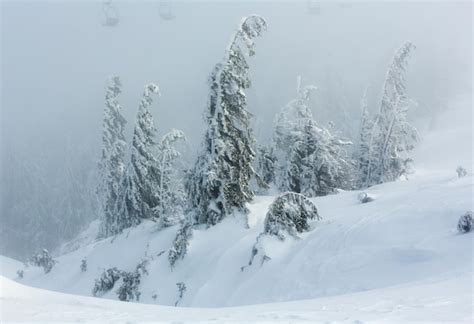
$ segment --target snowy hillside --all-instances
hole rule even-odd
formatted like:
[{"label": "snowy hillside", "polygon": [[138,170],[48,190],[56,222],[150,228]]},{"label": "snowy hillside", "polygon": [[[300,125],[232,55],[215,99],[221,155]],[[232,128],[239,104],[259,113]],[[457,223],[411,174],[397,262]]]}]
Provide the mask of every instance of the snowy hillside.
[{"label": "snowy hillside", "polygon": [[[314,224],[314,230],[301,236],[301,240],[281,242],[275,239],[266,251],[271,260],[261,266],[257,263],[241,272],[241,267],[247,264],[256,237],[262,230],[266,210],[274,197],[258,197],[250,207],[251,211],[248,230],[240,218],[228,219],[209,229],[195,230],[188,253],[171,272],[165,251],[170,247],[177,228],[173,227],[158,232],[154,230],[155,223],[149,222],[127,231],[122,235],[91,244],[58,258],[59,263],[46,275],[41,268],[32,267],[26,268],[22,283],[37,287],[69,293],[90,296],[94,283],[104,269],[114,267],[132,272],[138,263],[145,258],[149,258],[148,276],[144,275],[140,286],[141,302],[174,306],[178,295],[176,283],[185,282],[187,289],[179,305],[198,307],[219,307],[295,300],[338,295],[381,288],[423,280],[439,280],[472,273],[472,234],[459,235],[456,228],[459,215],[472,208],[472,177],[457,179],[454,174],[437,177],[422,177],[406,182],[389,183],[371,188],[368,192],[377,198],[369,204],[359,204],[356,192],[346,192],[335,195],[313,199],[323,220]],[[117,300],[116,289],[120,283],[116,283],[116,287],[103,297]],[[81,259],[87,259],[88,271],[80,272]]]},{"label": "snowy hillside", "polygon": [[[261,265],[258,261],[241,271],[241,267],[247,265],[255,239],[262,230],[265,214],[274,197],[258,196],[250,206],[249,229],[240,215],[229,218],[208,229],[195,229],[187,255],[171,270],[166,255],[177,230],[177,226],[158,231],[154,222],[146,222],[115,237],[93,242],[98,227],[94,224],[66,249],[76,249],[57,258],[58,262],[47,275],[40,268],[28,266],[2,256],[2,320],[102,320],[107,313],[107,320],[115,319],[167,320],[178,319],[259,320],[391,320],[395,321],[444,320],[469,322],[472,318],[473,234],[458,234],[456,227],[460,215],[473,208],[472,197],[473,181],[472,174],[458,179],[452,167],[460,163],[470,167],[469,142],[459,142],[458,138],[469,132],[470,123],[463,122],[455,131],[440,127],[426,137],[418,151],[418,170],[408,181],[391,182],[369,188],[367,192],[376,198],[373,202],[361,205],[357,198],[358,192],[345,192],[324,197],[312,198],[323,220],[313,222],[314,230],[301,235],[301,240],[266,240],[266,253],[271,259]],[[76,295],[91,296],[94,282],[104,270],[111,267],[132,272],[143,259],[149,260],[148,275],[142,276],[140,302],[159,306],[141,305],[66,295],[30,288],[25,285]],[[446,141],[445,148],[454,152],[448,164],[430,164],[437,151],[433,142]],[[121,283],[121,279],[103,298],[117,300],[117,289]],[[186,290],[180,300],[176,283],[186,284]],[[263,303],[273,303],[233,308],[201,309],[205,307],[225,307]],[[83,259],[87,261],[87,271],[82,272],[80,266]],[[24,278],[18,278],[15,271],[24,269]],[[171,308],[177,301],[179,306],[200,308]],[[442,120],[450,122],[447,114]]]},{"label": "snowy hillside", "polygon": [[300,321],[311,323],[318,322],[339,322],[360,323],[364,321],[378,323],[387,321],[401,323],[425,321],[460,322],[469,323],[472,318],[472,305],[469,301],[472,297],[469,287],[464,283],[472,279],[465,275],[447,280],[417,283],[346,295],[293,302],[266,304],[227,308],[180,308],[121,302],[59,293],[28,287],[2,277],[0,295],[2,303],[2,321],[89,321],[108,322],[141,321],[182,321],[191,322],[200,321],[221,323],[232,321],[260,322],[277,321],[291,322]]}]

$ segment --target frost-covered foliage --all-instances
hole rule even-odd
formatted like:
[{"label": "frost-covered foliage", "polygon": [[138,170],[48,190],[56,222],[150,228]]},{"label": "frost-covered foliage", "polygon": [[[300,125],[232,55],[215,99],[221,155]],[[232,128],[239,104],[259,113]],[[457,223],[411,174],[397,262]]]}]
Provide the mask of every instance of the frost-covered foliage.
[{"label": "frost-covered foliage", "polygon": [[247,100],[244,90],[250,87],[249,68],[246,57],[255,55],[254,39],[262,34],[266,27],[266,21],[257,15],[244,18],[239,28],[233,37],[228,47],[226,55],[222,63],[217,64],[210,77],[210,93],[206,120],[208,128],[205,135],[203,149],[187,179],[186,185],[191,207],[196,210],[194,223],[201,224],[214,225],[235,210],[247,213],[245,204],[253,199],[253,193],[250,187],[250,180],[254,173],[252,163],[255,156],[254,147],[254,139],[250,125],[250,115],[247,109]]},{"label": "frost-covered foliage", "polygon": [[176,148],[176,144],[180,141],[186,141],[183,131],[173,129],[163,137],[158,146],[158,150],[157,159],[158,163],[157,167],[159,172],[160,180],[158,184],[158,194],[160,203],[154,210],[154,215],[159,218],[161,227],[167,227],[178,223],[183,218],[185,199],[184,185],[179,176],[176,166],[176,160],[180,157],[180,153]]},{"label": "frost-covered foliage", "polygon": [[157,85],[153,84],[149,84],[145,86],[145,90],[141,101],[138,110],[132,143],[131,154],[131,162],[127,170],[127,175],[124,186],[124,198],[120,209],[120,213],[122,221],[121,225],[121,229],[126,228],[138,223],[143,219],[149,219],[154,217],[154,209],[160,204],[158,191],[160,180],[160,175],[157,161],[155,135],[156,131],[150,109],[153,102],[153,95],[159,94],[159,89]]},{"label": "frost-covered foliage", "polygon": [[184,258],[187,252],[187,249],[189,245],[189,241],[192,236],[192,226],[191,222],[183,221],[177,233],[172,246],[169,251],[168,258],[171,268],[173,268],[178,260]]},{"label": "frost-covered foliage", "polygon": [[416,47],[411,43],[407,42],[397,51],[389,68],[383,88],[383,94],[379,112],[374,121],[371,134],[369,161],[365,182],[365,186],[369,186],[389,181],[393,181],[407,173],[411,159],[408,154],[414,147],[414,145],[417,140],[417,130],[407,122],[407,113],[409,106],[409,102],[406,94],[404,74],[408,63],[408,59]]},{"label": "frost-covered foliage", "polygon": [[459,165],[456,169],[457,174],[459,178],[461,178],[467,176],[468,172],[467,171],[464,167],[460,166]]},{"label": "frost-covered foliage", "polygon": [[82,259],[81,262],[80,268],[81,272],[86,272],[87,270],[87,263],[86,259]]},{"label": "frost-covered foliage", "polygon": [[139,301],[141,294],[139,290],[139,286],[141,282],[142,275],[148,275],[147,267],[148,263],[148,260],[144,260],[138,264],[134,272],[122,272],[122,285],[118,288],[117,293],[119,300],[124,301],[130,301],[132,300]]},{"label": "frost-covered foliage", "polygon": [[257,148],[255,174],[256,182],[256,191],[260,194],[264,194],[269,187],[275,180],[275,173],[277,165],[277,159],[274,153],[274,150],[272,146],[258,146]]},{"label": "frost-covered foliage", "polygon": [[121,92],[121,82],[118,76],[109,77],[106,93],[103,125],[102,146],[102,154],[99,166],[101,180],[98,191],[101,201],[101,209],[103,218],[100,235],[106,237],[120,232],[122,221],[118,218],[119,214],[117,210],[119,196],[120,186],[123,180],[125,170],[124,161],[124,157],[126,149],[126,142],[124,133],[126,121],[121,112],[121,107],[118,101],[118,96]]},{"label": "frost-covered foliage", "polygon": [[178,290],[178,298],[175,303],[175,306],[177,306],[182,299],[187,288],[184,282],[180,282],[176,283]]},{"label": "frost-covered foliage", "polygon": [[293,237],[298,238],[297,234],[310,230],[308,220],[321,220],[316,207],[308,198],[301,194],[292,192],[288,192],[278,196],[270,206],[264,222],[264,232],[265,234],[277,236],[280,240],[284,240],[287,234]]},{"label": "frost-covered foliage", "polygon": [[356,184],[358,188],[364,187],[366,179],[367,179],[369,162],[370,160],[370,153],[371,137],[373,126],[373,121],[369,114],[367,100],[367,94],[368,90],[367,88],[361,101],[361,116],[359,132],[359,140],[358,147],[356,152],[356,156],[358,171],[357,184]]},{"label": "frost-covered foliage", "polygon": [[471,231],[474,225],[472,215],[472,211],[467,211],[465,214],[460,217],[458,224],[458,230],[463,233],[466,233]]},{"label": "frost-covered foliage", "polygon": [[113,267],[103,271],[103,272],[100,277],[100,278],[95,280],[95,284],[92,291],[93,296],[101,296],[112,289],[117,281],[122,277],[122,271],[119,270],[115,267]]},{"label": "frost-covered foliage", "polygon": [[310,107],[310,95],[317,88],[311,85],[298,89],[298,96],[287,105],[276,117],[274,139],[279,166],[277,183],[280,190],[301,193],[310,197],[326,195],[333,192],[338,188],[349,189],[352,185],[351,171],[353,166],[350,158],[348,157],[346,147],[353,143],[341,139],[326,129],[317,125],[313,118]]},{"label": "frost-covered foliage", "polygon": [[43,249],[42,252],[36,254],[30,259],[30,263],[35,266],[42,267],[44,271],[44,273],[49,273],[54,266],[57,262],[58,261],[54,260],[47,249]]},{"label": "frost-covered foliage", "polygon": [[275,237],[283,242],[288,235],[296,239],[299,238],[298,234],[312,230],[309,223],[310,220],[321,220],[316,207],[308,198],[301,194],[292,192],[286,192],[275,199],[269,207],[264,223],[264,231],[257,236],[256,241],[252,248],[251,255],[248,265],[241,267],[242,272],[245,268],[252,265],[256,256],[260,254],[261,265],[272,259],[267,255],[263,246],[262,241],[270,237]]}]

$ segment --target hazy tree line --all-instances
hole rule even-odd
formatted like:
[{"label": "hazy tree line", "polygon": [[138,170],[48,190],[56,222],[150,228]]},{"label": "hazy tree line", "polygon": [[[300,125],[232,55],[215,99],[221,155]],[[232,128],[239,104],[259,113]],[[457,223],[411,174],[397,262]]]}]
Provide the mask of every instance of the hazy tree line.
[{"label": "hazy tree line", "polygon": [[337,131],[333,123],[321,125],[312,114],[313,96],[317,96],[317,87],[313,85],[302,85],[301,78],[297,79],[296,96],[275,115],[273,139],[268,143],[259,145],[254,137],[250,121],[253,116],[248,112],[245,90],[251,86],[247,59],[255,54],[255,39],[263,34],[267,26],[263,17],[251,16],[243,19],[240,27],[232,38],[223,60],[216,65],[209,78],[209,95],[206,117],[207,126],[201,150],[194,164],[180,176],[174,165],[175,158],[180,154],[172,144],[185,136],[179,131],[174,131],[157,142],[153,118],[149,109],[155,95],[159,93],[157,85],[147,85],[138,110],[132,142],[130,160],[125,161],[123,130],[124,121],[116,96],[117,79],[113,78],[107,92],[104,119],[103,151],[101,164],[103,208],[102,237],[113,235],[146,219],[154,220],[161,227],[182,223],[169,254],[169,260],[172,267],[185,253],[194,226],[213,226],[232,214],[248,215],[246,204],[252,201],[255,192],[290,192],[308,197],[321,196],[396,180],[409,172],[410,153],[417,138],[416,131],[407,121],[408,100],[405,89],[404,73],[414,45],[407,42],[395,53],[382,86],[382,99],[377,111],[369,109],[365,93],[361,101],[361,118],[359,136],[356,146]]},{"label": "hazy tree line", "polygon": [[[81,174],[68,174],[67,164],[64,171],[70,181],[58,183],[58,202],[42,198],[41,167],[19,163],[23,180],[27,182],[17,190],[8,190],[6,198],[18,203],[9,204],[11,215],[23,215],[10,221],[29,220],[21,227],[13,225],[5,228],[24,228],[21,233],[5,233],[5,237],[24,237],[24,253],[29,253],[40,246],[52,247],[74,235],[78,229],[99,216],[101,220],[100,238],[114,235],[147,219],[156,222],[160,228],[180,223],[181,227],[169,255],[171,265],[186,253],[187,240],[192,236],[192,227],[199,225],[213,226],[235,212],[247,215],[246,204],[252,201],[255,193],[295,192],[308,197],[321,196],[395,180],[409,172],[410,153],[417,138],[415,129],[407,122],[408,100],[405,89],[404,75],[408,60],[415,47],[410,43],[403,44],[389,63],[385,82],[382,87],[382,99],[378,107],[369,107],[366,96],[362,96],[361,105],[360,128],[355,138],[345,138],[355,131],[338,131],[348,119],[342,117],[335,123],[321,124],[312,112],[318,90],[315,85],[305,84],[298,77],[295,99],[284,105],[274,119],[272,139],[266,143],[257,143],[251,127],[252,116],[248,110],[245,90],[251,86],[247,58],[256,54],[254,40],[266,30],[266,20],[257,16],[251,16],[242,20],[240,27],[232,38],[223,60],[216,65],[209,78],[209,96],[206,114],[206,129],[201,149],[194,164],[183,170],[175,165],[180,154],[177,144],[186,138],[182,131],[172,130],[159,140],[150,107],[160,96],[158,85],[152,84],[145,85],[134,124],[132,138],[128,141],[125,135],[126,121],[120,104],[121,84],[119,76],[110,77],[106,88],[101,157],[98,169],[86,164]],[[53,227],[63,233],[60,237],[47,237]],[[341,108],[341,117],[346,112]],[[75,199],[65,199],[66,195]]]}]

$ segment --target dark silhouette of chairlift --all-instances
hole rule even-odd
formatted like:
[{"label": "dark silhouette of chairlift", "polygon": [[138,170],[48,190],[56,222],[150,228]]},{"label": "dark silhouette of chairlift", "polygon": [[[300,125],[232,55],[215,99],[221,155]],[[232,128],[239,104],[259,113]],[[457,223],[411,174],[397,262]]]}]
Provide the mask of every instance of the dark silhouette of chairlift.
[{"label": "dark silhouette of chairlift", "polygon": [[321,12],[321,8],[319,2],[314,0],[308,0],[307,5],[307,12],[312,15],[319,15]]},{"label": "dark silhouette of chairlift", "polygon": [[115,27],[119,22],[119,13],[117,7],[113,5],[112,1],[108,0],[103,2],[103,8],[104,19],[102,23],[103,26],[108,27]]},{"label": "dark silhouette of chairlift", "polygon": [[160,1],[159,6],[159,15],[161,19],[166,20],[173,20],[177,17],[176,16],[172,11],[172,4],[170,0],[163,0],[165,1]]}]

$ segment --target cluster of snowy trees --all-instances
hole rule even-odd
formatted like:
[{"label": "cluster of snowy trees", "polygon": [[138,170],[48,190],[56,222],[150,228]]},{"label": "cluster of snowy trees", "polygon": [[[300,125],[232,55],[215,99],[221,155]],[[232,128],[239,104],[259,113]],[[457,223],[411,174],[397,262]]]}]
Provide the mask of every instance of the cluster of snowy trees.
[{"label": "cluster of snowy trees", "polygon": [[125,163],[127,144],[124,133],[126,121],[122,114],[118,96],[121,92],[121,83],[119,77],[115,76],[110,78],[106,93],[103,129],[103,142],[102,157],[99,166],[102,181],[98,191],[101,201],[103,219],[100,234],[103,238],[120,233],[124,229],[138,224],[144,219],[150,219],[158,222],[161,227],[171,226],[178,223],[183,214],[182,209],[184,202],[184,187],[174,166],[177,159],[180,155],[175,146],[178,141],[186,139],[182,131],[173,130],[167,134],[157,143],[156,138],[156,130],[153,117],[150,111],[154,96],[159,95],[159,89],[157,85],[151,84],[146,85],[138,110],[130,151],[130,161]]},{"label": "cluster of snowy trees", "polygon": [[[155,84],[147,85],[139,106],[130,152],[130,161],[125,163],[127,145],[124,133],[125,121],[117,98],[121,91],[120,79],[112,77],[107,90],[105,107],[102,160],[100,164],[103,223],[101,234],[106,237],[119,233],[124,229],[148,219],[156,221],[160,228],[180,223],[180,227],[168,255],[171,267],[185,255],[194,226],[212,227],[231,214],[248,215],[246,204],[252,201],[255,192],[262,193],[271,188],[280,192],[288,192],[285,197],[274,202],[267,218],[274,220],[268,232],[281,237],[283,226],[290,235],[307,229],[307,216],[319,218],[316,209],[307,198],[335,193],[341,189],[363,188],[380,183],[394,180],[407,173],[410,160],[409,153],[417,139],[416,131],[407,121],[408,101],[405,88],[404,75],[408,58],[415,47],[409,41],[396,52],[386,76],[379,112],[371,118],[365,94],[362,103],[362,117],[358,145],[354,148],[351,142],[337,133],[331,123],[326,127],[318,123],[312,112],[313,99],[318,89],[313,85],[302,85],[298,78],[296,98],[289,102],[275,117],[273,139],[268,145],[257,145],[251,126],[251,115],[247,109],[246,89],[250,87],[249,66],[247,58],[256,54],[254,40],[266,30],[266,21],[257,15],[244,18],[231,40],[223,60],[214,67],[209,80],[210,92],[206,116],[207,127],[202,147],[194,165],[181,178],[174,162],[180,155],[175,144],[186,138],[181,131],[173,130],[159,141],[155,139],[156,130],[150,108],[154,97],[160,94]],[[296,211],[292,217],[281,217],[290,209]]]}]

